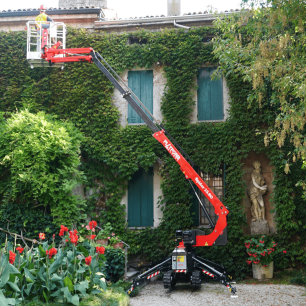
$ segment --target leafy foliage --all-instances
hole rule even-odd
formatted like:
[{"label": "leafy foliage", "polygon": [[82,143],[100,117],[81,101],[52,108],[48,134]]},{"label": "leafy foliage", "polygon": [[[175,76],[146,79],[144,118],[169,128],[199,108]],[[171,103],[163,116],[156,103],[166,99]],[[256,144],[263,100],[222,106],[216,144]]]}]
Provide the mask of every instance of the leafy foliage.
[{"label": "leafy foliage", "polygon": [[279,254],[285,256],[286,252],[285,248],[281,248],[277,247],[277,242],[273,241],[264,235],[259,238],[260,239],[254,238],[250,239],[245,242],[245,247],[246,245],[248,255],[250,256],[246,262],[249,264],[253,263],[256,264],[260,264],[264,266],[266,266],[276,259],[275,258],[279,255]]},{"label": "leafy foliage", "polygon": [[109,280],[112,282],[117,282],[124,273],[125,263],[125,256],[123,250],[120,248],[106,247],[105,252],[105,256],[106,260],[103,271],[107,280]]},{"label": "leafy foliage", "polygon": [[254,101],[259,102],[259,106],[268,101],[269,108],[275,112],[274,126],[262,126],[261,130],[265,135],[265,144],[276,141],[279,147],[283,147],[287,136],[295,147],[289,152],[285,169],[287,174],[289,170],[289,160],[295,162],[297,158],[301,157],[305,160],[306,154],[304,143],[305,103],[305,75],[304,71],[305,61],[305,43],[306,39],[305,30],[305,4],[298,0],[287,1],[283,0],[243,0],[246,6],[252,9],[245,10],[238,14],[231,14],[228,18],[217,20],[216,25],[221,30],[221,34],[217,37],[214,52],[220,59],[220,70],[229,73],[240,73],[244,80],[252,84],[253,90],[248,96],[249,103]]},{"label": "leafy foliage", "polygon": [[[59,227],[53,223],[53,219],[52,215],[48,212],[46,212],[44,207],[40,207],[36,208],[29,202],[22,205],[15,203],[3,203],[0,207],[0,228],[8,230],[12,233],[21,233],[26,237],[34,239],[37,239],[39,233],[44,231],[46,238],[50,243],[52,240],[52,235],[59,233]],[[7,235],[5,232],[1,231],[0,234],[0,241],[4,241],[7,239],[12,242],[15,240],[14,236]],[[59,242],[59,236],[57,236],[55,241]]]},{"label": "leafy foliage", "polygon": [[13,203],[17,203],[21,206],[31,202],[34,207],[44,207],[48,206],[57,224],[66,223],[68,224],[79,219],[83,206],[82,200],[71,194],[74,187],[82,181],[82,173],[76,168],[80,165],[79,156],[79,149],[82,139],[82,134],[70,123],[55,120],[52,116],[40,112],[36,114],[32,114],[28,110],[24,110],[11,115],[7,120],[2,120],[0,127],[0,169],[2,176],[0,184],[0,193],[4,204]]},{"label": "leafy foliage", "polygon": [[293,277],[290,281],[290,283],[302,286],[306,286],[306,275],[305,271],[301,271],[297,276]]},{"label": "leafy foliage", "polygon": [[[33,249],[29,250],[27,248],[20,251],[16,250],[17,254],[14,253],[15,249],[10,242],[1,252],[1,286],[0,297],[1,305],[6,305],[19,303],[26,300],[39,300],[47,302],[52,301],[58,301],[65,302],[69,304],[78,305],[80,300],[89,294],[98,294],[106,291],[106,284],[101,271],[105,257],[101,254],[96,255],[94,246],[93,245],[88,253],[83,246],[72,246],[70,242],[67,244],[64,237],[63,243],[56,249],[51,245],[46,242]],[[86,261],[86,254],[91,259],[89,265]]]}]

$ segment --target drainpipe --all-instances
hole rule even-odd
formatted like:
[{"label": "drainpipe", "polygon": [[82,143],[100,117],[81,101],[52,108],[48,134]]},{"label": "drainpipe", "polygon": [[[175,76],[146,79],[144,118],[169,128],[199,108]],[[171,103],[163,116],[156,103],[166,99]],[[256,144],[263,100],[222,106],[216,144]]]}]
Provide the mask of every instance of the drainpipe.
[{"label": "drainpipe", "polygon": [[173,24],[175,24],[173,25],[181,28],[188,29],[189,31],[190,27],[181,25],[176,23],[175,19]]}]

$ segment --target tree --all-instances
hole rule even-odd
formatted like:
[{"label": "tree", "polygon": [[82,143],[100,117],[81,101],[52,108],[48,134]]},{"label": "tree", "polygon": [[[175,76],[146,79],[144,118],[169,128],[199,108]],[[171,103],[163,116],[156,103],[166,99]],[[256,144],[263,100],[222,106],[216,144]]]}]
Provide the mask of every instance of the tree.
[{"label": "tree", "polygon": [[304,166],[306,170],[306,142],[304,130],[304,126],[306,119],[306,54],[305,50],[306,44],[305,26],[306,8],[305,1],[297,0],[243,0],[243,8],[240,13],[231,14],[227,17],[217,20],[216,24],[220,31],[220,35],[215,39],[214,52],[220,59],[220,66],[219,71],[238,74],[243,76],[245,81],[251,82],[253,89],[248,98],[250,103],[256,101],[261,105],[263,101],[268,101],[275,114],[275,125],[264,129],[265,137],[265,146],[271,141],[276,140],[279,147],[283,147],[285,139],[289,137],[295,148],[288,160],[285,169],[287,174],[289,170],[289,161],[291,157],[294,163],[297,158],[302,157]]},{"label": "tree", "polygon": [[54,222],[58,224],[70,224],[77,221],[81,218],[84,204],[82,199],[76,196],[72,193],[74,187],[82,181],[84,175],[78,169],[80,162],[80,145],[83,138],[82,134],[70,123],[57,120],[53,117],[42,112],[35,114],[30,113],[27,109],[13,114],[6,121],[1,115],[0,128],[0,171],[1,175],[0,184],[0,197],[4,203],[17,203],[20,205],[31,203],[35,207],[42,207],[46,209],[50,209],[54,218]]}]

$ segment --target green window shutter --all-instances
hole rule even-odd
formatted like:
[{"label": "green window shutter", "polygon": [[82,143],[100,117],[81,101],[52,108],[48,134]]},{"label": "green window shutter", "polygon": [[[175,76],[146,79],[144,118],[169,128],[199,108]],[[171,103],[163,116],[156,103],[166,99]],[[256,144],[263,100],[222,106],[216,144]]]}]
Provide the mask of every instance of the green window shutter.
[{"label": "green window shutter", "polygon": [[[152,114],[153,114],[153,70],[147,71],[128,71],[128,85],[129,87]],[[143,121],[140,117],[130,105],[128,105],[128,123],[143,123]]]},{"label": "green window shutter", "polygon": [[212,67],[199,68],[198,83],[198,91],[197,95],[198,105],[198,120],[224,120],[223,101],[223,83],[222,78],[215,80],[211,81],[211,76],[216,68]]},{"label": "green window shutter", "polygon": [[128,227],[138,227],[153,226],[153,168],[149,168],[149,172],[145,172],[144,169],[140,169],[135,173],[131,179],[128,184]]}]

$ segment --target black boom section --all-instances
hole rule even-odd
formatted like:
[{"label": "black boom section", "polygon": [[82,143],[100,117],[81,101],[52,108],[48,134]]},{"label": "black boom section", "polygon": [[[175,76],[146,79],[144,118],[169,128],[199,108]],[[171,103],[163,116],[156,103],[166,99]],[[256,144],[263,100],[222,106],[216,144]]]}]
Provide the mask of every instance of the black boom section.
[{"label": "black boom section", "polygon": [[97,56],[96,52],[92,51],[90,54],[92,57],[92,59],[95,64],[108,79],[119,91],[121,93],[122,97],[126,99],[126,100],[142,119],[152,131],[154,133],[155,133],[161,130],[155,125],[151,119],[144,111],[136,102],[131,96],[131,93],[125,90],[114,77],[105,67],[99,60]]}]

